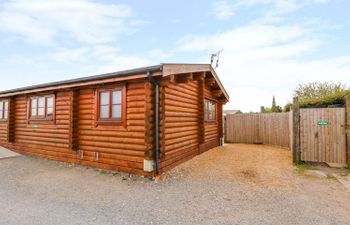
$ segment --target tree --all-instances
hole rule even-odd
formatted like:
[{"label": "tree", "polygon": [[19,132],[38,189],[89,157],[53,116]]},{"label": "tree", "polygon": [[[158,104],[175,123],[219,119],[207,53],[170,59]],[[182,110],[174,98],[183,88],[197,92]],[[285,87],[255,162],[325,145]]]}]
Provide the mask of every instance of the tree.
[{"label": "tree", "polygon": [[284,107],[283,111],[286,112],[290,112],[292,108],[293,104],[289,102],[290,103],[287,103]]},{"label": "tree", "polygon": [[272,105],[272,107],[270,108],[262,106],[261,107],[261,113],[268,113],[281,112],[283,111],[282,107],[276,104],[275,96],[273,96]]},{"label": "tree", "polygon": [[314,83],[302,84],[304,85],[299,84],[299,85],[294,91],[294,96],[299,97],[300,107],[325,107],[329,105],[338,105],[336,104],[344,105],[344,97],[350,93],[349,87],[344,84],[340,83],[326,82],[312,82]]},{"label": "tree", "polygon": [[294,95],[299,97],[299,99],[311,99],[320,98],[337,93],[342,92],[345,90],[349,89],[346,85],[341,83],[325,82],[311,82],[313,83],[303,84],[304,85],[299,84],[299,85],[294,91]]}]

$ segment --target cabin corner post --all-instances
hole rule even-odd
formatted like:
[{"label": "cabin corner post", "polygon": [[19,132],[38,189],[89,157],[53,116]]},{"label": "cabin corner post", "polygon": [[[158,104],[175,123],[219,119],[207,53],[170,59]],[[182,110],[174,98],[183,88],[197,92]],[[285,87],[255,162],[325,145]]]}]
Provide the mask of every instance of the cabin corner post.
[{"label": "cabin corner post", "polygon": [[159,160],[164,159],[166,153],[165,146],[165,133],[166,119],[165,108],[166,90],[166,86],[162,85],[160,85],[159,90],[159,133],[159,152],[160,150]]},{"label": "cabin corner post", "polygon": [[150,173],[155,170],[154,169],[155,148],[155,122],[154,117],[155,111],[154,86],[150,80],[146,79],[144,87],[145,89],[145,144],[146,148],[145,149],[143,170],[148,173]]},{"label": "cabin corner post", "polygon": [[146,147],[145,154],[145,160],[153,160],[154,154],[155,145],[154,140],[155,142],[154,131],[155,133],[154,128],[155,128],[154,124],[154,111],[155,105],[154,98],[153,87],[152,83],[148,80],[146,80],[145,83],[145,143]]},{"label": "cabin corner post", "polygon": [[15,118],[16,102],[16,98],[17,97],[13,96],[9,98],[9,112],[8,119],[7,136],[7,141],[11,143],[15,142]]},{"label": "cabin corner post", "polygon": [[293,135],[293,143],[292,147],[293,155],[293,162],[294,164],[298,164],[301,162],[301,158],[300,139],[300,134],[299,136],[300,130],[300,109],[298,97],[294,97],[293,100],[293,108],[292,112],[293,118],[293,129],[292,127]]},{"label": "cabin corner post", "polygon": [[222,140],[224,140],[223,133],[224,133],[223,130],[224,129],[223,126],[223,105],[222,103],[218,103],[218,107],[217,112],[218,119],[219,141],[220,145],[222,146],[224,141]]},{"label": "cabin corner post", "polygon": [[199,145],[204,144],[205,140],[205,133],[204,114],[205,114],[204,109],[204,101],[205,95],[204,91],[205,87],[205,73],[204,73],[198,76],[198,129],[199,135],[198,133],[199,141]]},{"label": "cabin corner post", "polygon": [[348,95],[345,97],[345,101],[346,119],[346,138],[347,160],[346,158],[347,162],[348,168],[350,168],[350,95]]},{"label": "cabin corner post", "polygon": [[71,93],[71,100],[70,105],[71,103],[70,111],[71,109],[71,114],[70,121],[71,119],[70,136],[70,146],[71,150],[76,151],[80,150],[79,149],[79,98],[80,94],[79,90],[72,90]]},{"label": "cabin corner post", "polygon": [[161,143],[163,139],[162,136],[164,136],[164,130],[162,129],[164,122],[164,115],[162,114],[164,107],[161,102],[164,102],[164,89],[157,80],[148,73],[148,78],[145,82],[145,139],[146,149],[144,161],[144,171],[149,173],[153,172],[153,175],[158,175],[160,172],[160,160],[164,155],[164,144]]}]

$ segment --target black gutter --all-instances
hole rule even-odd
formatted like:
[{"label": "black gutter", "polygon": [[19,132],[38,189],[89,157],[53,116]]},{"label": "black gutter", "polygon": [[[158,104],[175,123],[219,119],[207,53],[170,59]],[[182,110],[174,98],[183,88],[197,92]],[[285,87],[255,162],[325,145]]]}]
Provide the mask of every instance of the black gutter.
[{"label": "black gutter", "polygon": [[87,77],[80,78],[67,80],[63,81],[53,82],[36,85],[19,88],[10,90],[2,91],[1,90],[0,95],[9,94],[13,93],[18,92],[33,90],[41,88],[51,87],[70,84],[100,80],[111,78],[119,77],[123,77],[144,73],[161,71],[162,67],[162,65],[157,65],[155,66],[145,67],[122,71],[91,76]]},{"label": "black gutter", "polygon": [[155,164],[154,162],[155,170],[155,174],[158,175],[159,173],[159,158],[160,154],[159,145],[159,84],[151,75],[149,71],[148,74],[148,78],[151,83],[155,85],[156,91],[155,102],[156,100],[155,118],[155,137],[156,141],[155,158]]}]

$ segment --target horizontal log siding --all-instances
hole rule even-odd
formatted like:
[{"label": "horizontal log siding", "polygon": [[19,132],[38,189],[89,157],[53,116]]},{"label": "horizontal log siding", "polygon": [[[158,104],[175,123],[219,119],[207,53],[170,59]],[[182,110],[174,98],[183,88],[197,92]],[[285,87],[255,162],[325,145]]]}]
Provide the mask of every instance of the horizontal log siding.
[{"label": "horizontal log siding", "polygon": [[4,121],[5,122],[0,122],[0,142],[5,142],[7,141],[8,131],[8,123]]},{"label": "horizontal log siding", "polygon": [[198,81],[190,81],[192,82],[184,83],[170,84],[160,90],[162,91],[161,96],[163,96],[161,100],[161,104],[163,108],[161,108],[162,113],[163,129],[161,129],[161,137],[164,137],[161,141],[161,147],[165,153],[160,165],[162,171],[168,170],[181,163],[193,157],[199,153],[198,122]]},{"label": "horizontal log siding", "polygon": [[[78,90],[56,91],[56,119],[54,124],[28,123],[27,118],[27,96],[15,96],[14,103],[14,143],[8,142],[8,123],[0,123],[0,144],[19,153],[26,154],[93,167],[110,170],[116,170],[130,173],[145,174],[143,170],[143,159],[153,159],[155,150],[154,141],[154,88],[143,80],[128,81],[126,85],[126,127],[96,126],[95,119],[95,88],[87,87]],[[212,97],[211,91],[198,84],[198,81],[188,81],[184,83],[171,83],[160,88],[160,147],[161,151],[160,172],[168,170],[200,153],[202,149],[207,150],[219,145],[219,123],[205,123],[199,119],[199,103],[203,96]],[[217,113],[221,113],[220,107]],[[222,121],[219,116],[218,121]],[[201,138],[204,142],[200,143]]]},{"label": "horizontal log siding", "polygon": [[[219,134],[220,136],[219,128],[220,127],[219,121],[221,121],[221,117],[219,114],[222,110],[218,108],[222,106],[218,103],[217,104],[216,121],[214,122],[205,122],[205,136],[204,141],[205,141],[203,146],[201,149],[202,152],[210,149],[214,147],[219,146]],[[205,86],[204,92],[205,98],[208,98],[214,100],[215,98],[212,94],[210,87]]]},{"label": "horizontal log siding", "polygon": [[13,143],[5,142],[1,139],[1,145],[20,153],[32,155],[57,160],[66,161],[71,162],[75,157],[76,153],[69,150],[69,141],[70,105],[71,95],[69,91],[59,92],[56,95],[56,122],[53,124],[45,124],[32,122],[28,125],[27,116],[27,97],[23,96],[19,96],[13,99],[15,102],[13,109],[16,112],[9,112],[14,114],[15,126],[14,133],[15,137]]},{"label": "horizontal log siding", "polygon": [[[77,144],[79,147],[78,151],[71,150],[72,125],[70,116],[73,112],[72,107],[74,94],[72,91],[58,92],[56,95],[56,124],[43,124],[27,123],[27,97],[16,97],[15,125],[15,143],[10,143],[6,141],[6,124],[0,124],[0,144],[19,153],[32,155],[45,158],[79,164],[87,166],[110,170],[116,170],[130,173],[143,174],[143,161],[145,153],[145,95],[144,82],[140,81],[136,83],[131,83],[127,85],[127,113],[126,128],[119,129],[102,127],[95,127],[95,120],[94,116],[95,106],[95,97],[93,88],[79,90],[78,101],[79,118],[77,131],[79,132]],[[96,152],[98,152],[98,158],[96,158]],[[38,126],[36,129],[34,125]]]},{"label": "horizontal log siding", "polygon": [[56,96],[56,120],[55,124],[43,124],[32,122],[29,125],[27,122],[27,98],[25,97],[17,98],[16,103],[15,122],[16,126],[15,129],[16,143],[27,146],[31,145],[39,147],[46,146],[57,148],[55,151],[62,152],[66,152],[69,146],[69,137],[70,109],[70,92],[59,92]]},{"label": "horizontal log siding", "polygon": [[[145,85],[143,81],[127,84],[127,113],[126,128],[118,128],[111,126],[110,127],[106,126],[96,127],[94,115],[95,111],[95,102],[94,89],[85,89],[80,91],[79,96],[79,140],[78,142],[79,150],[83,152],[83,158],[92,161],[114,166],[113,168],[116,170],[141,174],[143,173],[143,162],[145,155],[146,148],[145,141]],[[98,152],[98,159],[97,161],[96,154]]]}]

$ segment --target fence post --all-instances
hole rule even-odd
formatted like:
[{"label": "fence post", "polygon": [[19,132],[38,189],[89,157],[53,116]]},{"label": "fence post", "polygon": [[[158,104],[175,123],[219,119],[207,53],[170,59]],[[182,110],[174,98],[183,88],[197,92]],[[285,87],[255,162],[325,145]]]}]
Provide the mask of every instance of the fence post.
[{"label": "fence post", "polygon": [[345,97],[345,101],[346,121],[346,129],[347,141],[346,139],[347,147],[346,145],[347,153],[347,162],[349,169],[350,167],[350,135],[350,95],[348,95]]},{"label": "fence post", "polygon": [[294,97],[293,100],[293,130],[292,128],[293,134],[293,144],[292,148],[293,154],[293,163],[296,164],[300,163],[301,162],[301,158],[300,139],[300,134],[299,136],[300,128],[300,111],[298,97]]}]

